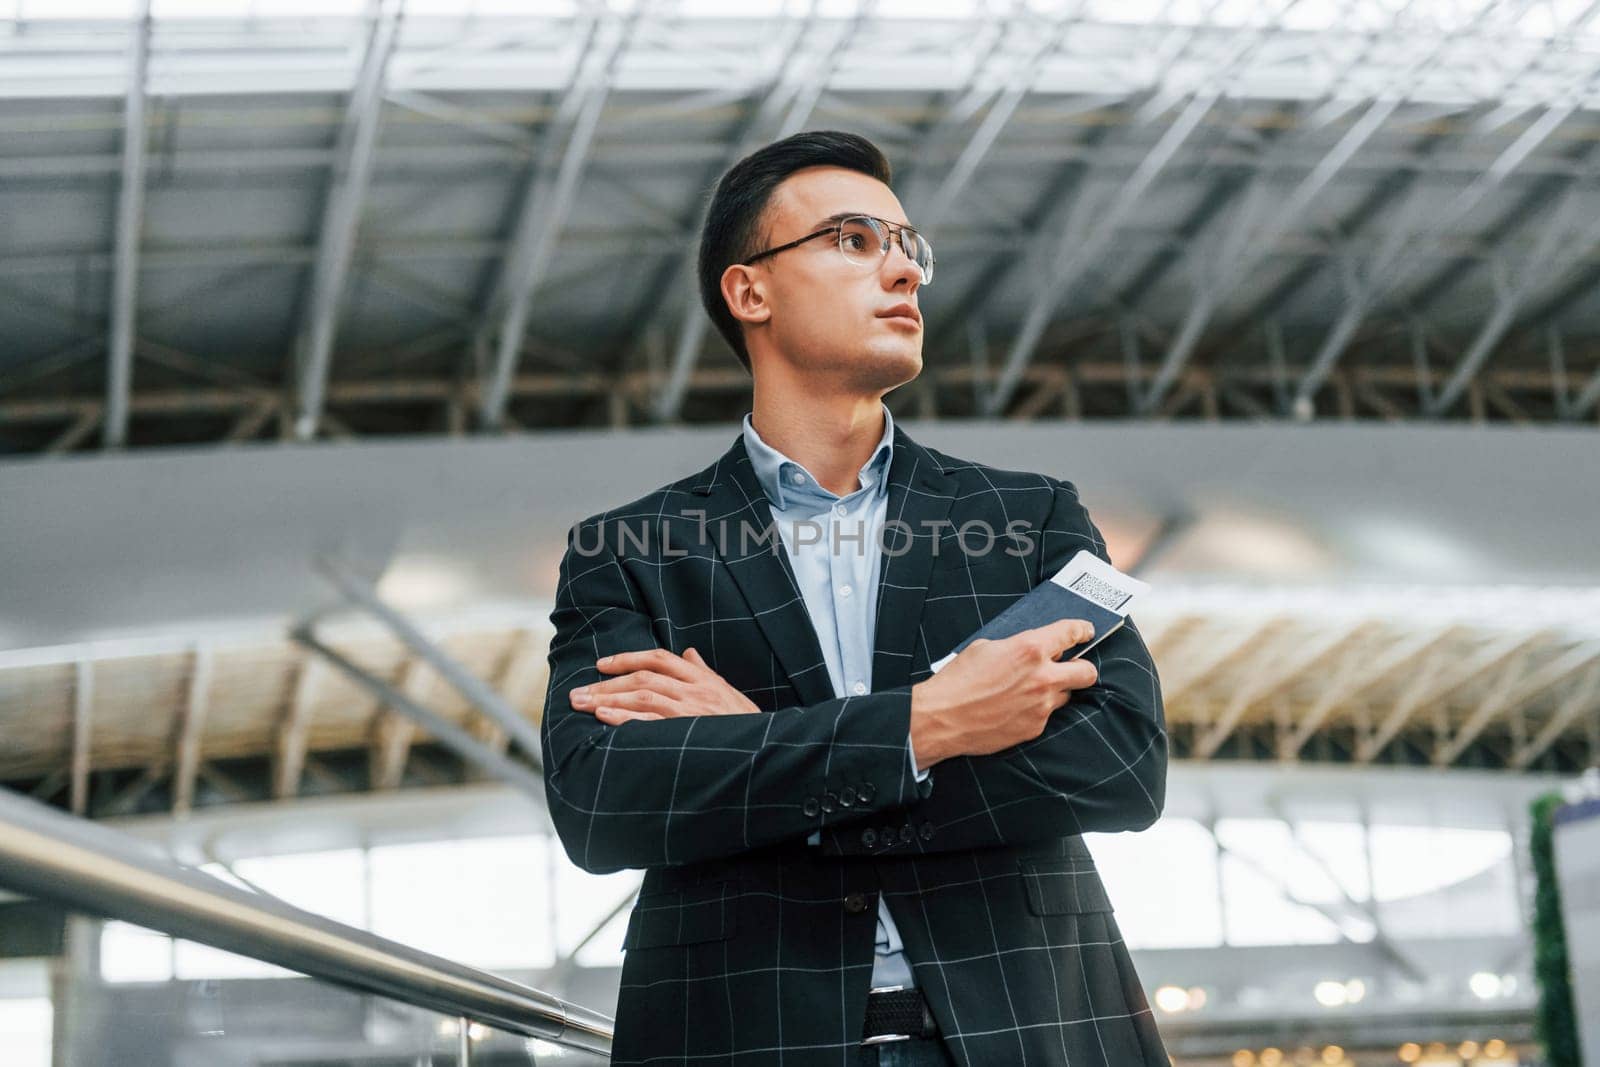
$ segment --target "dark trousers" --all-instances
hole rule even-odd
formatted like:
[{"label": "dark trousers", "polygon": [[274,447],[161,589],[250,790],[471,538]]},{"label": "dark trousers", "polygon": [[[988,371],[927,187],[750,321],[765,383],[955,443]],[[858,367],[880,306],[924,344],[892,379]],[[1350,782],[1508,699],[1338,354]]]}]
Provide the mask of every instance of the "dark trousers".
[{"label": "dark trousers", "polygon": [[939,1038],[915,1038],[865,1047],[862,1061],[863,1067],[954,1067],[955,1062]]}]

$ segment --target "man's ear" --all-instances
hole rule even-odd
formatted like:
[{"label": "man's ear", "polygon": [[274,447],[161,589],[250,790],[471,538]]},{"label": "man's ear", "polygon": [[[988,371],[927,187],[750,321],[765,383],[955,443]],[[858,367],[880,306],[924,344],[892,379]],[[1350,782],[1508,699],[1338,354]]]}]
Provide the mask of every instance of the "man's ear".
[{"label": "man's ear", "polygon": [[771,309],[765,289],[766,281],[758,267],[742,264],[733,264],[726,268],[720,280],[721,291],[725,302],[734,318],[743,323],[750,324],[764,323],[770,319]]}]

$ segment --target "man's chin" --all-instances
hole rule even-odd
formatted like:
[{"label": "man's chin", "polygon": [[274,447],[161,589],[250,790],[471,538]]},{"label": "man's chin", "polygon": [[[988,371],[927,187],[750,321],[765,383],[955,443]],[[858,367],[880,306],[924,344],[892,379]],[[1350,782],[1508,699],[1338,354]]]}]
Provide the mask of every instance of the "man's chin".
[{"label": "man's chin", "polygon": [[892,389],[915,380],[923,370],[923,361],[920,346],[916,349],[881,350],[868,353],[866,358],[854,364],[858,378],[866,389],[878,390]]}]

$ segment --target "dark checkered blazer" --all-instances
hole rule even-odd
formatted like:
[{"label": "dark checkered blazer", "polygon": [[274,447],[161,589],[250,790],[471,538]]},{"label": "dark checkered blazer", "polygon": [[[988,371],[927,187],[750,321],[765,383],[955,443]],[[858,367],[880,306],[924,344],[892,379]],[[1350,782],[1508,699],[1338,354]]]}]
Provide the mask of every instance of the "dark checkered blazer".
[{"label": "dark checkered blazer", "polygon": [[[741,438],[710,468],[574,526],[559,577],[542,739],[549,810],[571,860],[593,873],[643,867],[647,873],[627,930],[613,1063],[856,1065],[881,894],[951,1051],[963,1066],[1167,1067],[1168,1059],[1082,833],[1147,828],[1163,809],[1167,746],[1158,675],[1132,621],[1089,652],[1100,679],[1053,714],[1040,738],[988,757],[944,760],[919,787],[906,760],[911,685],[930,676],[929,664],[1085,548],[1106,559],[1105,545],[1069,482],[957,460],[920,445],[895,427],[870,693],[835,699],[817,638]],[[690,645],[765,713],[605,724],[569,706],[570,689],[603,679],[594,662],[602,654],[661,647],[680,653]],[[1015,536],[983,556],[981,527],[968,528],[962,552],[957,531],[973,519]]]}]

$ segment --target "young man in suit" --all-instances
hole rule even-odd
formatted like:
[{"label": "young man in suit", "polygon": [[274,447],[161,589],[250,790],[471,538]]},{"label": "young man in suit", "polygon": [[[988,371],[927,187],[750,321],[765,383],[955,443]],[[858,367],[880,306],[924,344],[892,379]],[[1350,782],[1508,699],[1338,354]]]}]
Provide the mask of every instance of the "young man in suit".
[{"label": "young man in suit", "polygon": [[1168,1061],[1082,833],[1146,828],[1162,811],[1167,750],[1159,683],[1148,652],[1131,620],[1079,660],[1055,661],[1092,629],[1075,619],[967,648],[936,674],[929,665],[1083,549],[1106,559],[1105,545],[1068,481],[964,461],[921,446],[895,425],[881,398],[922,371],[923,328],[917,293],[932,278],[933,254],[890,189],[888,162],[866,139],[820,131],[777,141],[739,162],[718,182],[699,252],[704,306],[754,379],[754,405],[732,447],[710,467],[576,525],[559,574],[543,740],[549,810],[570,857],[587,871],[647,870],[627,932],[613,1063],[629,1063],[1164,1067]]}]

